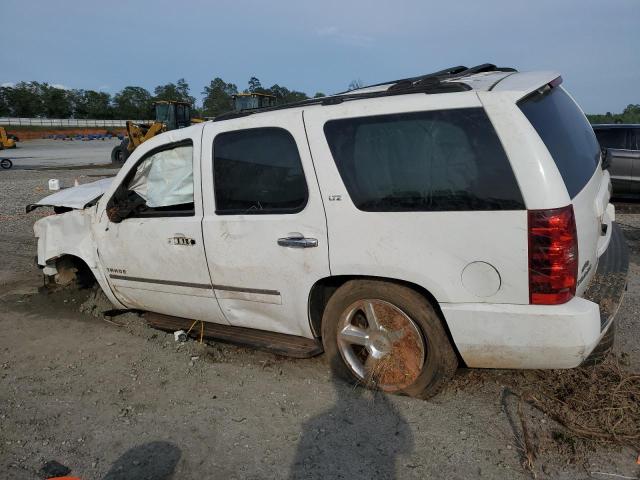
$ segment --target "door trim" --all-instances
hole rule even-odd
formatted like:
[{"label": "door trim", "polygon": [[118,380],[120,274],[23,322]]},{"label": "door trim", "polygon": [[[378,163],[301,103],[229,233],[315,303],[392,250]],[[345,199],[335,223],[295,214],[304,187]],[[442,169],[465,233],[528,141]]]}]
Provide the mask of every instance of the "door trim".
[{"label": "door trim", "polygon": [[254,294],[270,295],[279,296],[280,292],[276,290],[249,288],[219,285],[204,284],[167,280],[144,278],[113,274],[108,277],[115,280],[120,280],[167,285],[181,286],[186,287],[234,292]]}]

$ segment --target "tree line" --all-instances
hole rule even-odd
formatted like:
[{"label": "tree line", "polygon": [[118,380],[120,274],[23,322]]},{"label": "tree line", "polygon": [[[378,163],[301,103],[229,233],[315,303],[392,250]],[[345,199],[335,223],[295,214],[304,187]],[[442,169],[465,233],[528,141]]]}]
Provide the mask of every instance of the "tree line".
[{"label": "tree line", "polygon": [[586,115],[592,124],[612,124],[616,123],[633,124],[640,124],[640,104],[629,104],[623,111],[622,113],[618,114],[608,112],[605,114],[598,114]]},{"label": "tree line", "polygon": [[[216,77],[201,91],[202,101],[198,106],[195,97],[191,95],[189,84],[182,78],[173,83],[169,83],[155,87],[153,94],[143,87],[135,86],[127,86],[115,94],[92,90],[76,89],[70,90],[39,82],[20,82],[15,85],[0,87],[0,117],[29,117],[95,119],[128,119],[137,120],[154,118],[152,103],[158,100],[176,100],[188,102],[192,107],[194,116],[211,117],[233,110],[232,96],[241,92],[236,84],[225,82],[221,77]],[[254,76],[249,79],[246,87],[242,92],[269,94],[275,96],[277,104],[285,104],[304,100],[309,98],[306,93],[275,84],[267,88],[263,87],[259,79]],[[640,123],[640,104],[629,104],[622,113],[591,114],[586,115],[591,123]],[[360,88],[363,83],[359,80],[354,80],[348,86],[349,90]],[[318,92],[313,97],[323,97],[324,93]]]},{"label": "tree line", "polygon": [[[143,87],[135,86],[127,86],[113,95],[109,93],[92,90],[78,89],[66,89],[39,82],[20,82],[12,86],[0,86],[0,116],[91,119],[126,119],[139,120],[153,118],[153,102],[159,100],[175,100],[188,102],[192,107],[194,116],[212,117],[233,110],[232,95],[241,93],[236,84],[226,82],[217,76],[201,91],[202,103],[197,105],[195,97],[191,95],[189,84],[183,79],[155,87],[153,94]],[[306,93],[275,84],[267,88],[263,87],[259,79],[252,76],[243,92],[275,95],[277,104],[291,103],[309,98]],[[319,91],[314,97],[325,96]]]}]

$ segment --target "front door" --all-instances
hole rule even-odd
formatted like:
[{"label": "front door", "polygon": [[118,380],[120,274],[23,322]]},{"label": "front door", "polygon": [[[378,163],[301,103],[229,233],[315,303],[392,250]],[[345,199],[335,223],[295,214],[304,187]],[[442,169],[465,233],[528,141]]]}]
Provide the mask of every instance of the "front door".
[{"label": "front door", "polygon": [[312,338],[308,314],[309,292],[316,281],[329,275],[328,248],[325,214],[306,139],[301,113],[283,110],[262,119],[257,115],[251,119],[251,128],[243,128],[247,121],[242,119],[206,124],[203,135],[202,176],[204,213],[203,226],[205,250],[217,298],[225,316],[232,325],[260,329]]},{"label": "front door", "polygon": [[170,143],[160,143],[154,139],[140,146],[126,165],[116,179],[118,186],[110,190],[100,202],[99,223],[95,229],[99,257],[110,285],[116,297],[128,307],[193,319],[226,323],[215,298],[206,264],[201,226],[202,208],[199,188],[194,189],[194,185],[199,185],[199,138],[190,138],[182,132],[172,132],[169,136]]}]

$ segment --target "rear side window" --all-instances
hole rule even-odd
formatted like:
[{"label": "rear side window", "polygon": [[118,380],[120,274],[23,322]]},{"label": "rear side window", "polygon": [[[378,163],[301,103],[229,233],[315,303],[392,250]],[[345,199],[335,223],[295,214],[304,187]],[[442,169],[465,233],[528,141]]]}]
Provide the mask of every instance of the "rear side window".
[{"label": "rear side window", "polygon": [[325,124],[324,131],[337,167],[352,200],[358,209],[368,211],[524,210],[524,203],[506,155],[484,110],[480,108],[459,109],[376,116],[329,121]]},{"label": "rear side window", "polygon": [[214,140],[214,156],[213,160],[216,214],[250,214],[295,213],[301,211],[306,204],[308,195],[307,187],[298,150],[294,139],[288,131],[280,128],[258,128],[218,134]]},{"label": "rear side window", "polygon": [[599,161],[600,149],[592,128],[583,113],[568,95],[561,87],[546,88],[520,101],[518,106],[538,133],[553,158],[562,177],[571,198],[575,197],[587,183],[592,176]]},{"label": "rear side window", "polygon": [[594,129],[598,141],[601,147],[602,148],[623,149],[627,149],[627,130],[620,128],[613,129],[609,128],[610,129]]}]

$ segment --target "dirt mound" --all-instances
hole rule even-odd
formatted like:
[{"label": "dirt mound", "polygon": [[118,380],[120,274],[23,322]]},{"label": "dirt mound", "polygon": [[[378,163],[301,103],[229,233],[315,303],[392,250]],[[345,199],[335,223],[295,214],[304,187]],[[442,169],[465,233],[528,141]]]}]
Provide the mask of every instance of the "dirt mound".
[{"label": "dirt mound", "polygon": [[99,318],[103,317],[103,312],[114,309],[113,305],[100,288],[96,286],[92,290],[88,297],[79,307],[80,312]]},{"label": "dirt mound", "polygon": [[541,371],[533,372],[535,378],[529,383],[523,382],[519,389],[521,398],[537,408],[564,426],[569,432],[582,439],[603,441],[626,445],[640,451],[640,374],[628,372],[624,354],[617,355],[611,354],[601,363],[592,367],[584,367],[566,370]]}]

